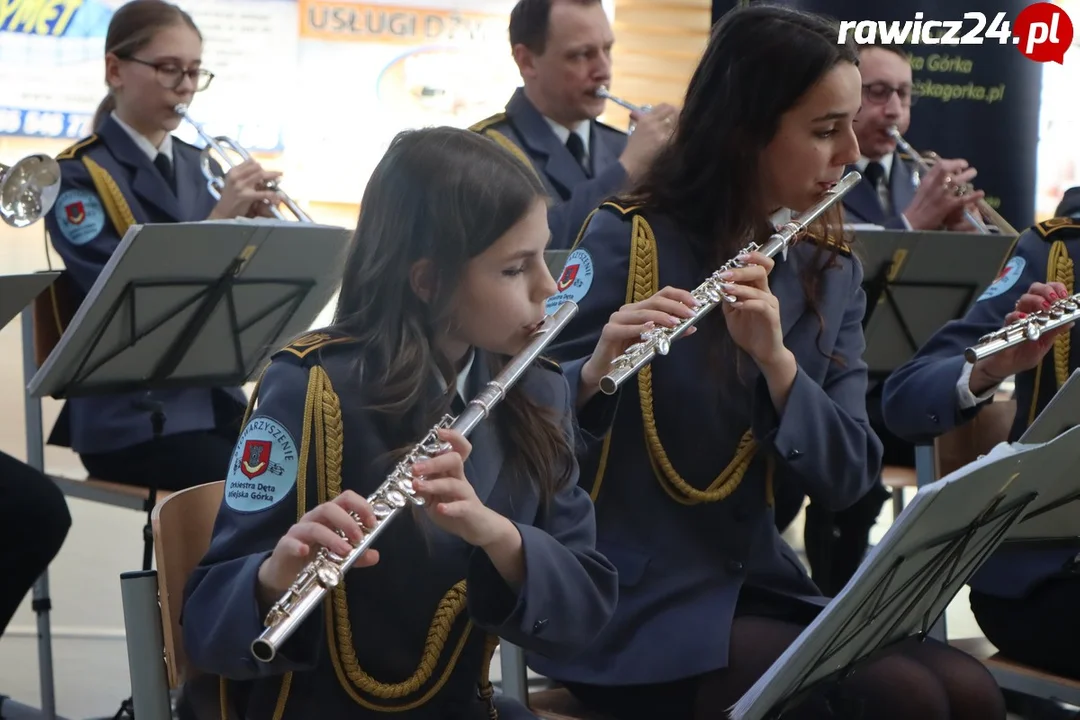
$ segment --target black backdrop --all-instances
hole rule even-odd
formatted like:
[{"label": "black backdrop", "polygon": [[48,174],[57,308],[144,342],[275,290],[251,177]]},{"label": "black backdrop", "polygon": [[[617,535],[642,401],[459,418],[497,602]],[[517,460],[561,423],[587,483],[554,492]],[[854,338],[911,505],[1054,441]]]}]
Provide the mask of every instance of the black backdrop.
[{"label": "black backdrop", "polygon": [[[946,158],[965,158],[979,171],[974,185],[985,192],[988,200],[1019,232],[1034,222],[1036,182],[1036,150],[1038,135],[1042,64],[1026,59],[1013,43],[1001,44],[995,39],[985,39],[981,45],[937,45],[907,44],[904,49],[911,54],[915,89],[922,94],[912,111],[912,122],[904,138],[923,154],[932,150]],[[982,0],[977,4],[966,0],[892,0],[888,3],[873,3],[862,0],[780,0],[783,4],[819,13],[841,21],[914,21],[916,12],[922,12],[925,20],[964,20],[964,13],[977,9],[985,15],[988,27],[999,12],[1005,12],[1010,25],[1029,0]],[[731,0],[712,0],[713,22],[738,3]],[[975,21],[965,20],[958,36],[974,28]]]}]

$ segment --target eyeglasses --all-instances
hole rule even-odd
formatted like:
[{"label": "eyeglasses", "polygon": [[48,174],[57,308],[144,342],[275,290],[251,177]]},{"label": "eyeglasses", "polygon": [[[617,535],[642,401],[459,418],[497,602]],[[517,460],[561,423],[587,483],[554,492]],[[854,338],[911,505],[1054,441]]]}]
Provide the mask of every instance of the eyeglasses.
[{"label": "eyeglasses", "polygon": [[213,73],[204,69],[183,69],[171,61],[153,62],[130,57],[123,59],[153,68],[156,72],[156,77],[160,85],[166,89],[175,90],[181,85],[185,77],[190,78],[195,84],[195,92],[204,91],[209,85],[214,77]]},{"label": "eyeglasses", "polygon": [[896,93],[902,106],[909,107],[915,104],[918,97],[910,86],[906,86],[895,87],[883,82],[876,82],[862,85],[863,95],[873,103],[880,105],[887,103],[891,98],[894,92]]}]

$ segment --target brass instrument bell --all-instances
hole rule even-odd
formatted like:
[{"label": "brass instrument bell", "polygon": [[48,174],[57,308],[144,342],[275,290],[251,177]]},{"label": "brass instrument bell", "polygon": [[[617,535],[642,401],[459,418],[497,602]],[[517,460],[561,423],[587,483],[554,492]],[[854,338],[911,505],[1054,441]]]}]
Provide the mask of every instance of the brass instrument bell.
[{"label": "brass instrument bell", "polygon": [[30,226],[50,211],[58,196],[61,182],[61,173],[58,163],[52,158],[43,154],[34,154],[22,159],[11,166],[0,164],[0,215],[8,225],[18,228]]}]

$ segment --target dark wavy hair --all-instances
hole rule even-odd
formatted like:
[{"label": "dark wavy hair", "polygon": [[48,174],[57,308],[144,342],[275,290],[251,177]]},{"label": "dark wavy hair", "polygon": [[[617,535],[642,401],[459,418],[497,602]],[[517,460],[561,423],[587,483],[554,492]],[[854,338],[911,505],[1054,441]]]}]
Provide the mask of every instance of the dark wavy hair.
[{"label": "dark wavy hair", "polygon": [[[437,349],[436,338],[451,323],[451,302],[468,262],[485,251],[529,212],[538,200],[546,201],[548,195],[534,171],[491,140],[467,130],[440,127],[402,132],[394,140],[367,183],[353,240],[346,262],[332,329],[358,340],[360,349],[358,364],[366,408],[390,419],[407,447],[413,446],[450,407],[456,373],[450,361]],[[533,478],[545,500],[569,479],[571,448],[556,414],[536,404],[519,385],[513,386],[487,422],[493,422],[518,461],[519,477]],[[409,277],[414,262],[430,258],[436,273],[436,294],[425,303],[413,292]],[[429,391],[436,372],[445,379],[449,393],[432,395]],[[492,372],[498,372],[509,358],[493,355]]]},{"label": "dark wavy hair", "polygon": [[[761,154],[778,132],[783,115],[832,69],[843,61],[858,66],[858,54],[854,43],[838,44],[838,25],[819,16],[783,6],[756,3],[731,10],[715,24],[706,50],[690,81],[674,136],[636,187],[624,196],[624,202],[663,214],[686,234],[698,259],[711,271],[734,257],[750,239],[761,244],[774,231],[765,221],[770,211],[761,193]],[[834,239],[842,230],[842,209],[839,201],[809,230],[821,239]],[[824,252],[830,263],[835,256],[835,245],[832,251],[821,249],[802,279],[810,307],[817,313],[814,300]],[[706,319],[725,337],[721,314]]]}]

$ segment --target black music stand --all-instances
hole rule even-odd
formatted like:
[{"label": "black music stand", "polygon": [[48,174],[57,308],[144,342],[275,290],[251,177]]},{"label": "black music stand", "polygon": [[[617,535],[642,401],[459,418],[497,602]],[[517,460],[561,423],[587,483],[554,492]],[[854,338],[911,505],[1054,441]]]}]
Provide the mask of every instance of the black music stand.
[{"label": "black music stand", "polygon": [[856,252],[864,266],[863,287],[867,296],[867,307],[863,323],[867,348],[864,356],[871,382],[882,381],[895,369],[911,358],[945,323],[963,316],[985,288],[993,281],[1013,243],[1015,237],[953,232],[921,232],[863,229],[856,231]]},{"label": "black music stand", "polygon": [[1056,503],[1080,488],[1080,480],[1067,471],[1080,461],[1080,428],[1076,428],[1047,443],[1038,445],[999,444],[991,453],[929,485],[923,486],[860,566],[854,577],[750,690],[737,703],[730,716],[733,720],[763,720],[775,718],[821,684],[837,682],[899,641],[911,637],[925,638],[954,596],[1025,514]]},{"label": "black music stand", "polygon": [[[167,421],[161,403],[152,397],[155,390],[198,387],[239,387],[249,381],[274,349],[310,327],[336,290],[350,233],[343,228],[264,219],[131,226],[51,354],[29,383],[30,396],[64,398],[137,392],[147,395],[138,408],[148,411],[154,438],[160,437]],[[149,476],[143,570],[150,570],[153,542],[150,515],[156,502],[156,480]]]}]

